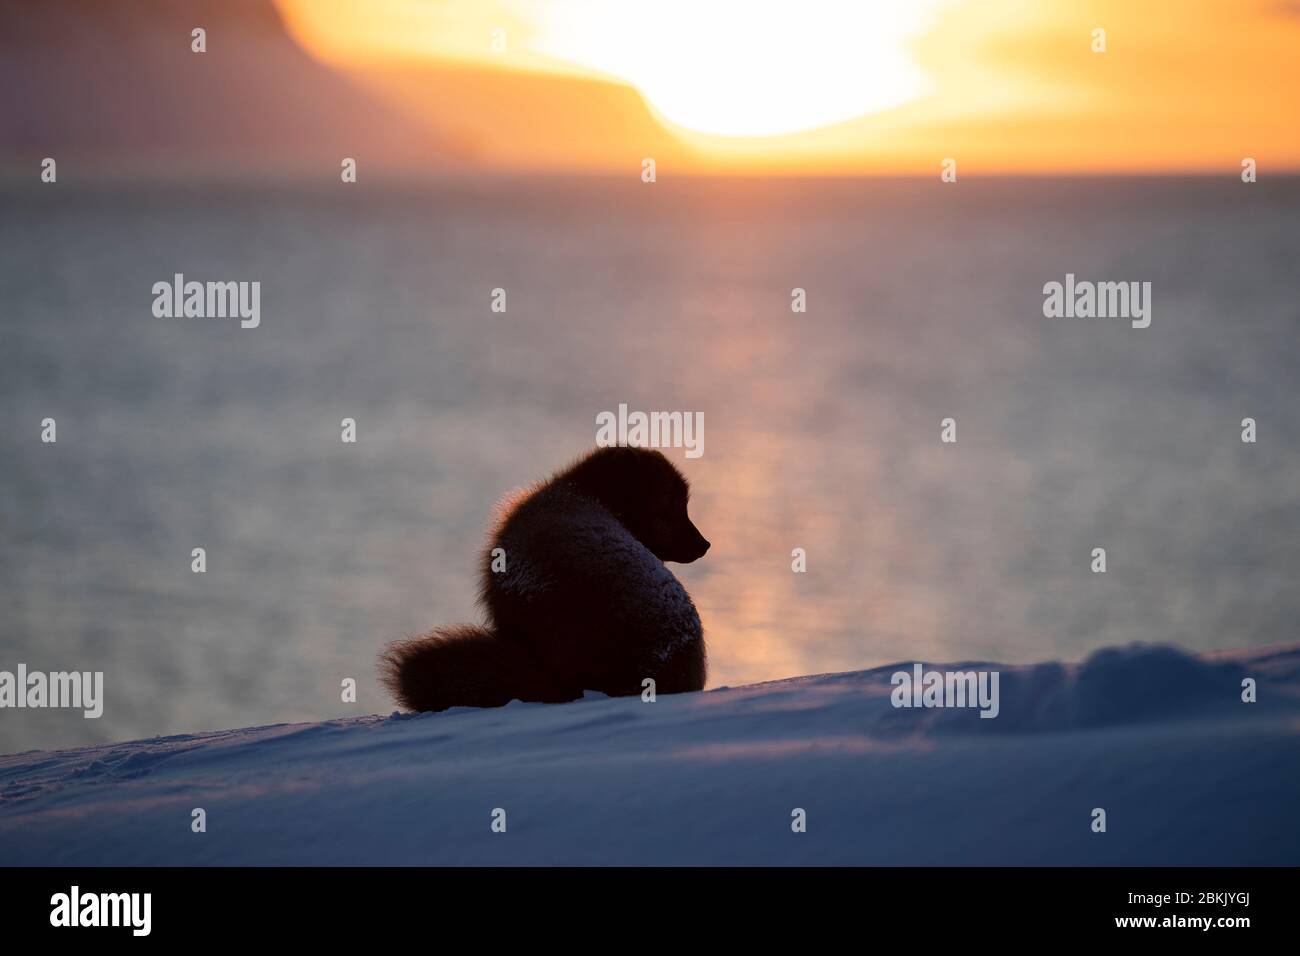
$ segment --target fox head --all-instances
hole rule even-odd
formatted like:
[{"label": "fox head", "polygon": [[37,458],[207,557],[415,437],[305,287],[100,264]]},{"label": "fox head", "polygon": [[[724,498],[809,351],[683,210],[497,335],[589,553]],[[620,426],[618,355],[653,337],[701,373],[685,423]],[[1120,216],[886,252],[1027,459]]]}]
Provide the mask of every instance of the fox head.
[{"label": "fox head", "polygon": [[597,449],[560,475],[559,479],[575,486],[580,492],[604,505],[625,528],[662,561],[690,563],[703,556],[711,543],[701,535],[688,516],[689,486],[685,478],[661,452],[649,449],[617,446]]}]

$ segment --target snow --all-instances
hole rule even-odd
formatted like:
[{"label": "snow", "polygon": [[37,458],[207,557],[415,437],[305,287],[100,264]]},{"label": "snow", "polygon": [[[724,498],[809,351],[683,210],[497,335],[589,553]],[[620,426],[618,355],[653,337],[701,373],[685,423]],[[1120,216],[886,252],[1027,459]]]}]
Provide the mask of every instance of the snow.
[{"label": "snow", "polygon": [[[925,664],[931,670],[999,669],[1000,714],[981,720],[976,709],[901,709],[890,705],[890,676],[913,661],[856,673],[815,676],[643,700],[594,695],[566,705],[521,704],[490,710],[459,708],[439,714],[375,716],[160,738],[130,743],[0,757],[0,864],[1029,864],[1201,865],[1300,864],[1300,645],[1196,657],[1168,648],[1137,645],[1098,652],[1081,664]],[[1245,677],[1257,680],[1257,703],[1241,701]],[[191,832],[192,809],[206,811],[206,833]],[[794,808],[806,810],[807,832],[791,832]],[[1093,808],[1106,810],[1107,832],[1092,832]],[[506,832],[491,830],[496,808],[505,810]]]}]

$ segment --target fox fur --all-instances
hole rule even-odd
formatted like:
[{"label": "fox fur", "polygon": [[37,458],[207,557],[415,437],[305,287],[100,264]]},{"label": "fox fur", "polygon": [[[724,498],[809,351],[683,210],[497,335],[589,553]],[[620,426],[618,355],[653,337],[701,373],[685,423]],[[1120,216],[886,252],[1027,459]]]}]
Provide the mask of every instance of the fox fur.
[{"label": "fox fur", "polygon": [[[682,475],[659,451],[622,446],[597,449],[501,507],[501,517],[482,556],[479,602],[487,622],[481,626],[462,624],[440,627],[426,635],[391,645],[381,658],[381,678],[399,703],[411,710],[436,711],[455,706],[494,707],[515,700],[549,702],[574,700],[590,689],[617,696],[642,693],[645,679],[653,679],[656,694],[700,690],[706,681],[706,656],[702,624],[689,594],[663,562],[689,563],[703,556],[710,546],[688,517],[689,486]],[[492,570],[495,549],[504,552],[504,570]]]}]

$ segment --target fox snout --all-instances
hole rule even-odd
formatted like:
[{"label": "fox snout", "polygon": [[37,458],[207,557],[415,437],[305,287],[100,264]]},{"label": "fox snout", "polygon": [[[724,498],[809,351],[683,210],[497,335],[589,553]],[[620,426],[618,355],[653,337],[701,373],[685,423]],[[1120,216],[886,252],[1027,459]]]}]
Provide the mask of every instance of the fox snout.
[{"label": "fox snout", "polygon": [[685,538],[666,559],[679,563],[690,563],[704,556],[710,548],[710,543],[692,523]]}]

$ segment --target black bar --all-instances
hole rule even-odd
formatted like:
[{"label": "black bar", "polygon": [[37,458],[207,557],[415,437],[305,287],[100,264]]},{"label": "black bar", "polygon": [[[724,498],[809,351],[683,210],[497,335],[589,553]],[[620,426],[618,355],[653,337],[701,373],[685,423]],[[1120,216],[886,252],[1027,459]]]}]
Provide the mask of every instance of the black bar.
[{"label": "black bar", "polygon": [[5,883],[3,913],[7,940],[48,933],[51,940],[75,932],[82,943],[133,939],[133,927],[52,926],[56,896],[77,887],[81,905],[90,894],[149,894],[149,938],[214,944],[283,939],[299,944],[410,938],[410,945],[433,950],[518,937],[535,947],[599,945],[621,940],[668,944],[695,936],[692,925],[733,942],[751,938],[761,943],[770,933],[846,933],[872,946],[891,939],[958,940],[1064,941],[1098,937],[1180,942],[1199,937],[1228,943],[1283,931],[1290,922],[1295,872],[1292,868],[1012,869],[1008,868],[878,869],[582,869],[257,868],[47,869],[0,870]]}]

